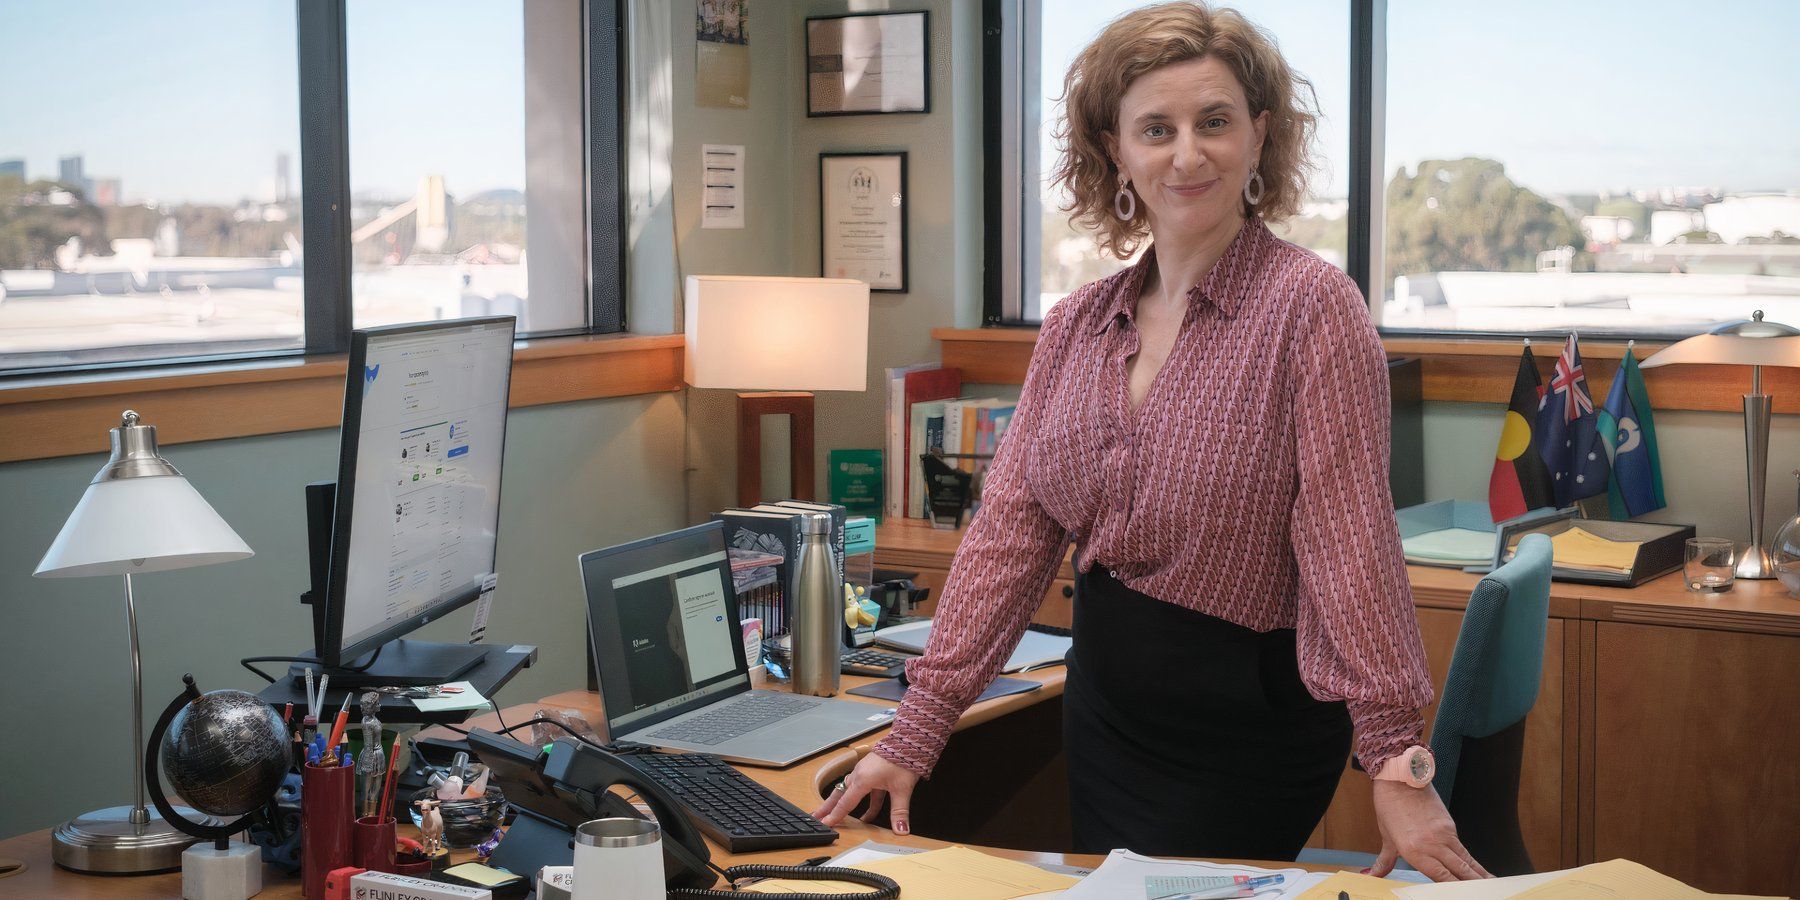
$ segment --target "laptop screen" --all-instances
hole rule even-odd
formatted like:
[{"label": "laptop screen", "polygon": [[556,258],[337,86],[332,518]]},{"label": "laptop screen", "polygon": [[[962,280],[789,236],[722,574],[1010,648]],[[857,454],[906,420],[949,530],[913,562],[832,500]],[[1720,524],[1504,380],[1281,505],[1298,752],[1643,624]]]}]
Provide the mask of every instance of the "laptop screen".
[{"label": "laptop screen", "polygon": [[722,524],[716,522],[582,555],[581,567],[589,605],[589,626],[597,676],[612,739],[749,688]]}]

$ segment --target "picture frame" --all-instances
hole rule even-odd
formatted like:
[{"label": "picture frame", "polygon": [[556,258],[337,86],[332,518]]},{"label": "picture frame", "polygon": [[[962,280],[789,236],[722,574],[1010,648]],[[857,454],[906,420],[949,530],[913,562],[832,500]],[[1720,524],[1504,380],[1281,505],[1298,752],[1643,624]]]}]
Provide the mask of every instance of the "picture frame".
[{"label": "picture frame", "polygon": [[900,12],[888,11],[809,17],[805,20],[805,40],[808,117],[930,113],[930,28],[927,10]]},{"label": "picture frame", "polygon": [[906,292],[908,288],[908,245],[907,152],[821,152],[819,168],[820,277],[854,278],[868,283],[872,292]]}]

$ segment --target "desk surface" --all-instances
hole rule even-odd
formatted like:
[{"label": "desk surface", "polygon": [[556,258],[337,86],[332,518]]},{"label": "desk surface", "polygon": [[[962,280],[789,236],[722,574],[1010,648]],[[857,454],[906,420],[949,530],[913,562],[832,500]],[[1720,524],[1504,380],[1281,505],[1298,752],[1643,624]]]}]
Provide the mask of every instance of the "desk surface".
[{"label": "desk surface", "polygon": [[[1731,591],[1715,594],[1699,594],[1688,591],[1678,570],[1631,589],[1553,581],[1549,614],[1552,618],[1629,622],[1771,634],[1800,635],[1800,599],[1792,598],[1778,580],[1737,580]],[[947,569],[965,530],[934,529],[925,520],[889,519],[877,527],[877,562],[887,568]],[[1450,568],[1411,565],[1407,566],[1416,606],[1462,610],[1480,576]],[[1058,578],[1074,578],[1072,564],[1066,559]]]},{"label": "desk surface", "polygon": [[[80,875],[56,868],[50,859],[49,829],[0,841],[0,855],[25,860],[27,871],[0,881],[0,894],[10,898],[113,898],[180,897],[180,873],[134,877]],[[863,737],[855,744],[828,751],[784,769],[741,767],[754,779],[805,810],[815,808],[824,792],[850,769],[886,732],[886,728]],[[885,828],[850,819],[838,827],[839,839],[829,846],[733,855],[708,840],[714,862],[722,867],[744,863],[793,864],[815,856],[842,852],[867,840],[910,846],[939,847],[946,843],[917,835],[900,836]],[[1037,681],[1044,686],[1035,692],[998,698],[975,705],[958,722],[959,731],[1006,715],[1062,694],[1065,670],[1057,667],[1010,676]],[[553,695],[536,703],[509,708],[504,715],[509,722],[523,721],[540,705],[578,710],[595,722],[601,714],[598,694],[580,690]],[[1100,863],[1102,856],[979,848],[999,856],[1033,862],[1049,862],[1091,866]],[[299,877],[282,877],[266,867],[264,889],[257,897],[278,900],[301,897]],[[470,719],[468,726],[498,728],[494,715]],[[846,699],[887,707],[889,702],[840,693]],[[844,675],[845,689],[874,679]],[[1263,862],[1268,867],[1292,867],[1300,864]],[[1329,867],[1298,866],[1327,872]]]}]

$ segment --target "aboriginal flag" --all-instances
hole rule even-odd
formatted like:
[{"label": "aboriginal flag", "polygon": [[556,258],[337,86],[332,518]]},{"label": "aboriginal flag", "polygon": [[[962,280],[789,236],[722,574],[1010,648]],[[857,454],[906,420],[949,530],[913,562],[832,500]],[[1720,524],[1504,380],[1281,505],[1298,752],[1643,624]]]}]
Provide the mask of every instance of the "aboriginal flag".
[{"label": "aboriginal flag", "polygon": [[1490,478],[1489,501],[1491,515],[1495,523],[1515,517],[1532,509],[1555,506],[1549,471],[1542,458],[1534,424],[1539,409],[1542,387],[1532,352],[1527,344],[1521,358],[1496,454],[1495,464]]}]

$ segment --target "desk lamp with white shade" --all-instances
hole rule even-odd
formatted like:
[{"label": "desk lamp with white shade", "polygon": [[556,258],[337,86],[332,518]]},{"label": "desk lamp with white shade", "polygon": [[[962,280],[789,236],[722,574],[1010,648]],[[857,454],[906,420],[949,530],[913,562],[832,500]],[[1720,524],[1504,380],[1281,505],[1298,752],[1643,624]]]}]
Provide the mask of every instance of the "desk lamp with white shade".
[{"label": "desk lamp with white shade", "polygon": [[[33,574],[39,577],[123,575],[132,675],[133,805],[112,807],[88,813],[55,828],[51,853],[56,864],[82,872],[133,874],[180,868],[182,851],[197,840],[169,824],[146,806],[141,675],[136,611],[132,593],[132,575],[198,566],[250,557],[254,553],[157,449],[154,426],[140,424],[138,413],[126,410],[119,427],[111,429],[111,458],[94,478]],[[211,819],[191,809],[177,807],[181,814],[198,821]]]},{"label": "desk lamp with white shade", "polygon": [[689,276],[685,292],[685,381],[693,387],[739,389],[738,400],[738,504],[749,507],[768,499],[761,490],[761,414],[792,415],[790,435],[791,497],[801,500],[814,499],[813,390],[864,391],[867,386],[869,287],[864,281],[808,277]]},{"label": "desk lamp with white shade", "polygon": [[1702,334],[1673,344],[1642,362],[1641,369],[1678,364],[1751,365],[1751,392],[1743,396],[1750,528],[1750,543],[1740,551],[1735,576],[1742,579],[1774,579],[1775,570],[1764,535],[1764,511],[1772,397],[1762,392],[1762,370],[1763,366],[1800,367],[1800,330],[1788,325],[1764,321],[1761,309],[1750,319],[1727,323]]}]

